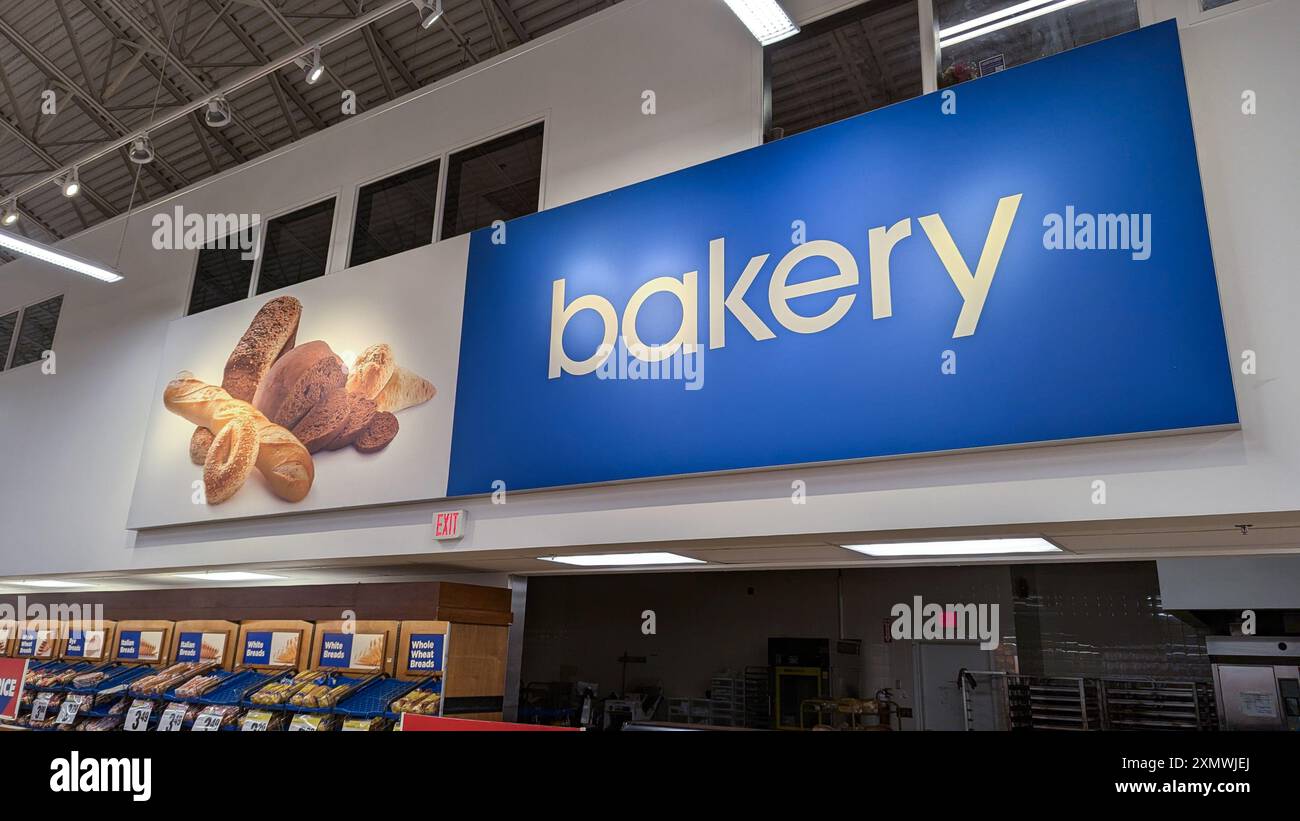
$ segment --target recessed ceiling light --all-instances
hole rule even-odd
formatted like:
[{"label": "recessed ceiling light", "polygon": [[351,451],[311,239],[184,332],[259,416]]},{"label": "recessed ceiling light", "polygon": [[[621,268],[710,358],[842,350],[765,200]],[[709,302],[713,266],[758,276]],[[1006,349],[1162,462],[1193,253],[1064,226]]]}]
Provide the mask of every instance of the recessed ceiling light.
[{"label": "recessed ceiling light", "polygon": [[210,581],[250,581],[284,579],[288,577],[278,575],[241,571],[215,571],[211,572],[187,573],[173,573],[173,577]]},{"label": "recessed ceiling light", "polygon": [[1023,554],[1030,553],[1060,553],[1061,549],[1047,540],[1035,537],[1030,538],[975,539],[967,540],[841,545],[846,549],[874,557],[966,556]]},{"label": "recessed ceiling light", "polygon": [[776,0],[725,0],[726,3],[763,47],[798,34],[800,30]]},{"label": "recessed ceiling light", "polygon": [[649,552],[645,553],[603,554],[539,557],[542,561],[585,567],[644,566],[656,565],[705,564],[705,561],[666,552]]},{"label": "recessed ceiling light", "polygon": [[39,242],[23,238],[5,231],[0,231],[0,247],[35,258],[107,282],[116,282],[124,279],[121,275],[106,267],[58,250]]},{"label": "recessed ceiling light", "polygon": [[3,582],[5,584],[10,584],[33,587],[46,588],[79,587],[91,587],[95,586],[89,583],[55,579],[38,579],[34,580],[27,580]]}]

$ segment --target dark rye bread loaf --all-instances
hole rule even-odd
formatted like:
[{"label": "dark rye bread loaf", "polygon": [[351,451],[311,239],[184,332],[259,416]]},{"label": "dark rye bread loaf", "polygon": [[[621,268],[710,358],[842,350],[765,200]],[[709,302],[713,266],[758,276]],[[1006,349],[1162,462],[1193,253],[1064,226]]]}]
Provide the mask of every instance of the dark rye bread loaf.
[{"label": "dark rye bread loaf", "polygon": [[388,412],[377,412],[367,427],[356,439],[354,446],[359,452],[369,454],[383,450],[396,436],[399,430],[399,424],[396,416]]},{"label": "dark rye bread loaf", "polygon": [[302,310],[300,301],[290,296],[283,296],[271,300],[262,306],[233,350],[225,366],[222,386],[233,398],[244,401],[252,400],[261,382],[276,361],[287,351],[293,348]]},{"label": "dark rye bread loaf", "polygon": [[273,422],[287,428],[292,428],[319,401],[333,388],[342,387],[346,380],[346,370],[342,362],[323,341],[311,341],[298,346],[284,355],[270,370],[255,394],[252,404]]},{"label": "dark rye bread loaf", "polygon": [[348,395],[341,385],[327,393],[317,402],[311,408],[291,431],[311,454],[317,453],[331,443],[342,431],[349,419],[352,406]]},{"label": "dark rye bread loaf", "polygon": [[377,411],[376,403],[360,395],[349,393],[350,411],[346,424],[339,434],[327,447],[330,450],[340,450],[353,444],[357,438],[369,425]]}]

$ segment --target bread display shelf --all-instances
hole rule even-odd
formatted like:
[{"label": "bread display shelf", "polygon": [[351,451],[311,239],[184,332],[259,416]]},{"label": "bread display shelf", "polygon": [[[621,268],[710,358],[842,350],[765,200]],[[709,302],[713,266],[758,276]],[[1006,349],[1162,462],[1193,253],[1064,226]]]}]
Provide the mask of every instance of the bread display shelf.
[{"label": "bread display shelf", "polygon": [[168,659],[175,622],[168,620],[138,620],[119,622],[111,660],[115,663],[130,665],[159,665],[165,663]]},{"label": "bread display shelf", "polygon": [[0,657],[11,657],[13,645],[15,642],[16,629],[17,625],[13,620],[0,620]]},{"label": "bread display shelf", "polygon": [[206,620],[189,620],[175,622],[168,659],[173,662],[198,662],[215,661],[218,667],[225,670],[231,670],[236,653],[237,639],[241,631],[240,625],[230,621]]},{"label": "bread display shelf", "polygon": [[96,623],[85,623],[78,621],[68,622],[60,644],[59,651],[60,658],[67,662],[91,662],[100,663],[107,660],[115,645],[116,629],[116,621],[103,621]]},{"label": "bread display shelf", "polygon": [[60,623],[46,620],[33,620],[18,623],[13,650],[13,657],[24,658],[43,663],[58,660],[60,637],[64,632],[63,627]]},{"label": "bread display shelf", "polygon": [[242,622],[239,630],[235,666],[237,670],[247,669],[276,673],[306,669],[309,665],[316,626],[311,622],[299,620],[253,620]]}]

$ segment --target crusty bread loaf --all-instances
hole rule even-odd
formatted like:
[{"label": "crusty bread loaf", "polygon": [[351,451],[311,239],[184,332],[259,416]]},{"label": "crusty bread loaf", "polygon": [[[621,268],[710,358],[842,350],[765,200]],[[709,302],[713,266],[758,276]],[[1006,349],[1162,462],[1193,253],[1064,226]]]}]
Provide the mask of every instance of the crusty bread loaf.
[{"label": "crusty bread loaf", "polygon": [[324,341],[312,341],[299,346],[285,355],[271,368],[252,400],[255,407],[276,424],[289,428],[297,424],[316,402],[332,389],[343,386],[346,381],[346,370],[341,360]]},{"label": "crusty bread loaf", "polygon": [[325,448],[341,433],[348,421],[351,407],[347,392],[341,388],[335,388],[318,401],[293,429],[293,433],[312,454]]},{"label": "crusty bread loaf", "polygon": [[203,474],[206,502],[212,505],[220,504],[233,496],[243,485],[256,464],[259,448],[259,438],[256,424],[250,414],[232,418],[224,425],[214,439],[205,461]]},{"label": "crusty bread loaf", "polygon": [[281,296],[267,302],[258,312],[228,358],[223,375],[222,386],[235,399],[251,402],[261,382],[273,365],[285,351],[293,348],[302,310],[300,301],[291,296]]},{"label": "crusty bread loaf", "polygon": [[360,452],[366,454],[375,453],[384,449],[396,436],[399,430],[399,423],[397,417],[387,412],[379,412],[374,415],[369,426],[359,435],[354,444],[355,448]]},{"label": "crusty bread loaf", "polygon": [[224,389],[200,381],[187,372],[182,372],[168,384],[164,392],[164,403],[168,410],[195,424],[218,433],[232,419],[247,416],[252,418],[258,433],[258,449],[256,466],[277,496],[291,502],[297,502],[306,497],[314,481],[314,464],[310,453],[289,431],[271,422],[252,405],[232,398]]},{"label": "crusty bread loaf", "polygon": [[356,360],[348,377],[346,385],[348,392],[373,400],[389,382],[396,368],[395,361],[391,347],[381,343],[366,349]]},{"label": "crusty bread loaf", "polygon": [[393,413],[429,401],[437,393],[434,385],[406,368],[397,367],[389,381],[375,399],[376,405],[380,411]]}]

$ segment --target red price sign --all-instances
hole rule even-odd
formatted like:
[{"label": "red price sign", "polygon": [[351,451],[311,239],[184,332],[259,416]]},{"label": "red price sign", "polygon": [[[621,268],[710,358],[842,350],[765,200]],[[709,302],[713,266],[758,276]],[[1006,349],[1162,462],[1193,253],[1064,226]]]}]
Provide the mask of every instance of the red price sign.
[{"label": "red price sign", "polygon": [[0,720],[13,721],[17,718],[24,686],[24,682],[29,660],[25,659],[0,659]]}]

